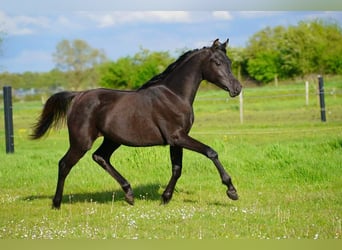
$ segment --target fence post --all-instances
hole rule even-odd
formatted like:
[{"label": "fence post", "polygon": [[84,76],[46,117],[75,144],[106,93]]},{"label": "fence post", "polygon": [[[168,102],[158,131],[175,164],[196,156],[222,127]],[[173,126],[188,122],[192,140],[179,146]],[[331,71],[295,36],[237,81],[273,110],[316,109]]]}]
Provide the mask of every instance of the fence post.
[{"label": "fence post", "polygon": [[321,112],[321,121],[324,122],[326,121],[325,103],[324,96],[324,86],[323,77],[319,75],[318,77],[319,89],[320,108]]},{"label": "fence post", "polygon": [[310,105],[309,104],[309,83],[307,80],[305,83],[305,90],[306,102],[306,106]]},{"label": "fence post", "polygon": [[5,131],[6,151],[6,153],[14,153],[14,141],[13,122],[12,102],[12,90],[11,86],[5,86],[3,87],[4,107],[4,111]]},{"label": "fence post", "polygon": [[243,124],[243,91],[242,89],[239,95],[240,113],[240,123]]}]

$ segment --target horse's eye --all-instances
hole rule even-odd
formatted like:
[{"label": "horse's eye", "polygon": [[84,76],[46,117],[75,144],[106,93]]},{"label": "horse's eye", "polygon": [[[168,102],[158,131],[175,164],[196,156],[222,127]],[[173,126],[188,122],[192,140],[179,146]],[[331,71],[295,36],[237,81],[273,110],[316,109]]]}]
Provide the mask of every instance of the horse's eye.
[{"label": "horse's eye", "polygon": [[214,60],[214,62],[217,66],[221,65],[221,62],[218,60]]}]

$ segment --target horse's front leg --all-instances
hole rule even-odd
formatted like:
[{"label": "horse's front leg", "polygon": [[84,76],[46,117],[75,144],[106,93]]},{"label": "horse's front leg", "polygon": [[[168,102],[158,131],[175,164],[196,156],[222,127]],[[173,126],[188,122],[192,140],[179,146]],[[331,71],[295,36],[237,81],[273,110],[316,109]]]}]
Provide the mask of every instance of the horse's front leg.
[{"label": "horse's front leg", "polygon": [[238,195],[236,190],[232,182],[231,178],[225,170],[218,158],[218,155],[216,151],[215,151],[210,147],[196,140],[184,133],[179,133],[173,137],[174,141],[175,144],[181,147],[200,153],[206,156],[210,159],[212,160],[218,171],[221,178],[223,184],[227,186],[227,194],[230,199],[234,200],[238,200]]},{"label": "horse's front leg", "polygon": [[171,200],[177,181],[181,175],[182,169],[182,165],[183,149],[182,147],[174,146],[170,146],[170,155],[172,166],[172,175],[170,180],[165,190],[162,195],[162,201],[165,205],[166,204]]}]

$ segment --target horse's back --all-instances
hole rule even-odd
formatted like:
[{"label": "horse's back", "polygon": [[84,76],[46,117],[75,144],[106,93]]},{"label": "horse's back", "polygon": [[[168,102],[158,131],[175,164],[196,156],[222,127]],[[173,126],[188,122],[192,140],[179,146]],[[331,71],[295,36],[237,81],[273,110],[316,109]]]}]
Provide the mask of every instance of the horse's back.
[{"label": "horse's back", "polygon": [[96,89],[82,92],[75,98],[70,109],[68,117],[68,123],[69,131],[72,137],[80,138],[89,136],[93,139],[102,135],[117,143],[132,146],[145,146],[166,144],[153,118],[153,109],[151,99],[141,93],[134,91],[124,91],[105,89]]}]

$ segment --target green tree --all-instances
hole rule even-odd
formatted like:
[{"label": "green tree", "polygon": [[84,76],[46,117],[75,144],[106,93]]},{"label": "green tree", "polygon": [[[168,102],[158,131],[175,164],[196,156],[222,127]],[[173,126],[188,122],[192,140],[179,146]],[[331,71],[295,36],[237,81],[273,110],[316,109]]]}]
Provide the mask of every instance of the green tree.
[{"label": "green tree", "polygon": [[146,49],[141,48],[139,52],[134,55],[133,59],[133,63],[136,67],[136,73],[132,75],[134,76],[130,88],[137,88],[149,80],[154,76],[162,72],[173,60],[170,56],[168,52],[152,52]]},{"label": "green tree", "polygon": [[93,79],[96,74],[95,67],[99,64],[103,63],[106,59],[105,53],[99,49],[95,49],[82,40],[77,39],[72,41],[64,40],[58,43],[56,47],[56,51],[53,55],[54,60],[57,68],[63,71],[67,71],[69,74],[71,82],[74,88],[78,89],[82,87],[90,86],[94,85],[88,80]]},{"label": "green tree", "polygon": [[10,85],[14,88],[21,88],[23,85],[23,81],[22,77],[18,74],[15,74],[7,72],[4,72],[0,74],[0,84],[1,88],[6,85]]},{"label": "green tree", "polygon": [[162,72],[173,60],[173,59],[168,52],[152,52],[146,49],[141,48],[139,52],[134,55],[133,57],[129,56],[121,58],[114,62],[110,62],[103,64],[100,68],[101,76],[100,81],[100,85],[105,87],[125,89],[136,89],[142,85],[154,76]]},{"label": "green tree", "polygon": [[278,77],[278,70],[276,60],[277,62],[277,57],[273,54],[270,52],[260,52],[253,58],[248,61],[248,66],[247,68],[250,75],[255,79],[260,82],[267,83]]},{"label": "green tree", "polygon": [[99,69],[101,76],[99,84],[104,87],[111,88],[127,89],[128,87],[132,85],[134,70],[134,66],[132,61],[130,57],[123,57],[114,62],[109,62],[102,64],[99,68]]},{"label": "green tree", "polygon": [[286,75],[290,77],[297,75],[303,76],[317,70],[317,56],[321,53],[317,50],[323,43],[322,38],[320,33],[314,34],[310,23],[301,22],[296,26],[290,26],[287,30],[286,34],[284,38],[284,45],[281,49],[281,54],[282,68]]},{"label": "green tree", "polygon": [[66,72],[63,72],[57,69],[50,70],[52,71],[41,73],[40,75],[38,85],[39,83],[40,88],[47,88],[47,87],[51,90],[53,90],[63,88],[68,88],[68,77]]},{"label": "green tree", "polygon": [[312,27],[316,30],[313,32],[317,33],[320,29],[320,35],[323,41],[318,44],[317,50],[319,54],[317,57],[317,65],[319,65],[318,73],[342,74],[342,28],[335,22],[326,22],[322,20],[317,20],[312,23]]},{"label": "green tree", "polygon": [[280,61],[279,57],[280,53],[279,49],[281,44],[280,42],[284,36],[285,28],[281,26],[278,26],[273,29],[269,27],[263,29],[252,36],[249,40],[248,45],[246,49],[246,54],[248,58],[247,67],[247,71],[250,76],[260,82],[268,83],[274,79],[277,79],[278,75],[282,76],[282,73],[280,69]]},{"label": "green tree", "polygon": [[303,21],[294,26],[285,27],[279,26],[272,28],[268,27],[258,32],[251,37],[246,48],[247,60],[247,71],[250,76],[260,82],[266,83],[279,76],[281,78],[289,78],[297,76],[305,77],[307,75],[315,73],[320,74],[338,74],[342,73],[342,34],[341,27],[335,22],[316,19],[318,20]]},{"label": "green tree", "polygon": [[232,61],[232,70],[234,74],[235,75],[236,75],[238,80],[241,81],[242,75],[247,74],[247,71],[245,70],[247,62],[246,52],[244,48],[240,47],[235,47],[237,48],[229,48],[227,51],[227,53],[229,57]]},{"label": "green tree", "polygon": [[301,22],[296,26],[290,26],[287,31],[286,35],[284,39],[286,46],[282,46],[282,56],[283,68],[288,76],[298,75],[303,76],[314,73],[324,74],[325,73],[331,73],[336,74],[340,72],[342,57],[341,53],[342,51],[342,35],[341,28],[334,22],[330,22],[317,19],[309,22]]}]

